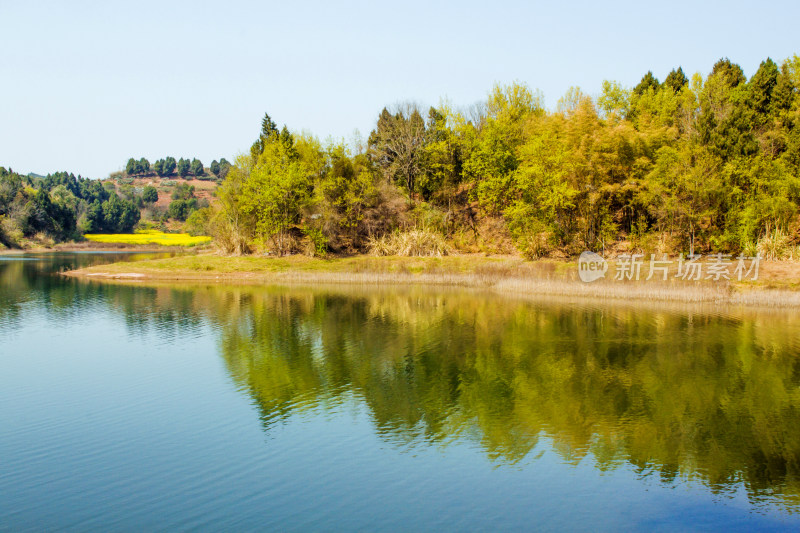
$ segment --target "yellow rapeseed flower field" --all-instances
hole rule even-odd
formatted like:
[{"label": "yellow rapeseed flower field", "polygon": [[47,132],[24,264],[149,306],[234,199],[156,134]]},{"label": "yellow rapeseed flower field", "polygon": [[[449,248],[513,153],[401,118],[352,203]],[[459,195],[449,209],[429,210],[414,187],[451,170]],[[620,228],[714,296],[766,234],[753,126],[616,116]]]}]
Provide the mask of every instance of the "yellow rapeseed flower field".
[{"label": "yellow rapeseed flower field", "polygon": [[106,243],[112,243],[142,245],[154,244],[166,246],[193,246],[201,244],[205,244],[211,241],[211,237],[205,236],[194,236],[184,233],[165,233],[155,230],[138,230],[131,234],[86,234],[85,238],[93,242]]}]

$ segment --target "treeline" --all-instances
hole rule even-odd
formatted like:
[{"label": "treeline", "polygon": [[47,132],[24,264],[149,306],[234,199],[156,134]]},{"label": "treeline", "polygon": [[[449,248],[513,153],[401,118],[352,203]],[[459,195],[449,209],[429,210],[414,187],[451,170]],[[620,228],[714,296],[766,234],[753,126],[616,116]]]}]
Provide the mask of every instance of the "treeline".
[{"label": "treeline", "polygon": [[136,203],[119,197],[113,190],[106,189],[101,182],[65,172],[50,173],[43,179],[33,179],[0,167],[0,243],[7,247],[16,248],[22,245],[23,240],[36,237],[56,241],[76,239],[83,233],[104,232],[130,232],[140,219],[140,210]]},{"label": "treeline", "polygon": [[[203,163],[197,158],[189,159],[181,158],[176,161],[174,157],[169,156],[154,162],[152,166],[148,160],[143,157],[139,159],[129,158],[125,168],[125,174],[129,176],[143,176],[155,174],[160,177],[168,177],[174,175],[184,178],[190,175],[202,180],[207,174]],[[222,157],[221,161],[213,160],[209,168],[210,173],[217,179],[224,179],[231,165],[226,159]]]},{"label": "treeline", "polygon": [[779,65],[768,58],[748,81],[740,67],[726,58],[717,62],[705,78],[697,73],[690,79],[677,67],[661,82],[649,71],[632,90],[611,81],[604,82],[602,94],[594,98],[573,87],[559,100],[555,111],[546,110],[542,94],[518,83],[494,87],[485,102],[463,111],[444,103],[425,112],[411,105],[382,111],[366,145],[351,149],[340,143],[323,147],[315,138],[279,129],[267,114],[250,153],[239,158],[219,190],[220,209],[197,214],[225,251],[243,253],[262,249],[284,254],[304,247],[313,252],[369,250],[383,236],[412,228],[446,236],[451,246],[467,251],[505,252],[511,244],[528,257],[581,253],[583,249],[621,251],[754,253],[767,244],[778,258],[781,247],[796,243],[800,194],[800,59],[797,55]]}]

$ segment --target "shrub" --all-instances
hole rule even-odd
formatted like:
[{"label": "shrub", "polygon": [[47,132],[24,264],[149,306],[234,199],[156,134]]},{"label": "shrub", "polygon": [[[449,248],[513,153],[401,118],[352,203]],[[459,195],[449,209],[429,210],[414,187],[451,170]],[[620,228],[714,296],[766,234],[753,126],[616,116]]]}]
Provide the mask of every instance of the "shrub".
[{"label": "shrub", "polygon": [[326,257],[328,249],[328,239],[321,229],[308,228],[304,230],[309,240],[309,242],[305,251],[306,254],[314,257]]}]

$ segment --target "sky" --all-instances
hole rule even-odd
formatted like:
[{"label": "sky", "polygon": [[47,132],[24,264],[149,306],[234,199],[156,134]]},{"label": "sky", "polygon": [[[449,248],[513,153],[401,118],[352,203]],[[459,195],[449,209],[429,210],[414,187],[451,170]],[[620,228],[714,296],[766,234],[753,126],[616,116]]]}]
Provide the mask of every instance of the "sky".
[{"label": "sky", "polygon": [[208,167],[212,159],[232,158],[248,149],[257,136],[264,112],[293,131],[307,131],[321,138],[352,140],[357,129],[366,138],[383,107],[411,101],[426,107],[447,100],[458,107],[484,100],[494,84],[518,81],[544,93],[547,107],[552,108],[571,85],[597,96],[606,78],[632,88],[649,69],[662,81],[671,69],[681,66],[689,77],[697,71],[706,76],[717,59],[729,56],[749,77],[768,56],[779,62],[800,52],[800,1],[671,1],[652,6],[642,1],[505,2],[501,1],[306,2],[302,1],[263,2],[97,1],[55,2],[0,0],[0,167],[42,174],[64,170],[99,179],[123,168],[128,158],[197,157]]}]

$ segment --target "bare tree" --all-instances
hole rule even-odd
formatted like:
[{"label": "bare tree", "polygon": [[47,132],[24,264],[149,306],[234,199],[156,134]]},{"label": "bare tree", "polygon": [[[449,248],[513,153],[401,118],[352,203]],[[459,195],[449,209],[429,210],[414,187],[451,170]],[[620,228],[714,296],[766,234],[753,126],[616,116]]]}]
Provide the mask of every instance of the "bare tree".
[{"label": "bare tree", "polygon": [[379,167],[387,181],[395,181],[405,186],[410,193],[415,193],[418,178],[424,170],[424,164],[425,122],[416,104],[406,103],[399,105],[391,112],[385,108],[380,114],[376,128],[369,136],[369,152],[372,159]]}]

